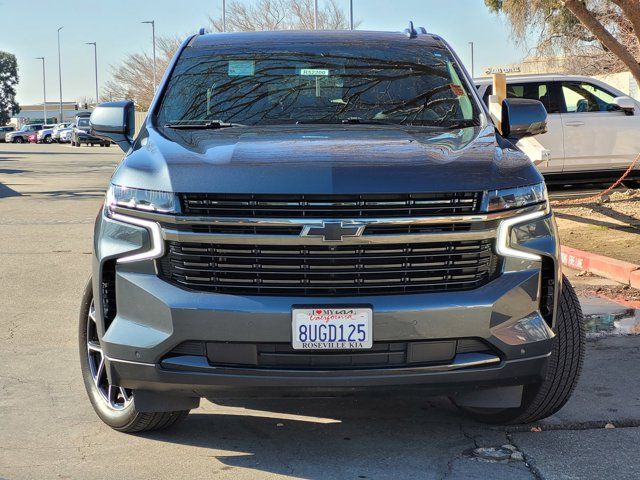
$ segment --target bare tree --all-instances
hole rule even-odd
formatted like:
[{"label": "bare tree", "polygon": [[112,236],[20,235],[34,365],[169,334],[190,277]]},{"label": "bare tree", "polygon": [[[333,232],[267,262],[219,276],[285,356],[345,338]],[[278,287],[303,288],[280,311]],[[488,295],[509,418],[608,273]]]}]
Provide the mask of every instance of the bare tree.
[{"label": "bare tree", "polygon": [[[101,101],[108,101],[126,99],[134,100],[138,108],[142,110],[148,109],[154,94],[153,79],[153,58],[148,52],[128,54],[120,64],[112,68],[112,79],[106,83],[102,93]],[[181,44],[181,40],[176,37],[158,37],[157,42],[157,70],[160,75],[165,71],[171,59]]]},{"label": "bare tree", "polygon": [[640,84],[640,1],[633,0],[485,0],[485,4],[492,10],[504,14],[511,26],[514,38],[519,42],[523,42],[532,35],[537,36],[536,48],[539,54],[560,54],[572,59],[567,64],[568,69],[576,73],[594,74],[613,73],[629,69],[636,80]]},{"label": "bare tree", "polygon": [[[257,0],[249,4],[233,1],[228,4],[226,17],[227,31],[259,31],[297,29],[302,30],[314,29],[314,5],[313,0]],[[320,5],[318,13],[318,29],[345,29],[349,27],[348,15],[338,5],[336,0],[329,0]],[[211,27],[215,31],[223,31],[222,17],[210,18]]]}]

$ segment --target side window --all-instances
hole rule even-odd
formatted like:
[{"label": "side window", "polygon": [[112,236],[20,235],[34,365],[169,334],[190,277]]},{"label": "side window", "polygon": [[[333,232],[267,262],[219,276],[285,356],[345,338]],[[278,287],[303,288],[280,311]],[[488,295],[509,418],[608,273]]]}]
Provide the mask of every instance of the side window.
[{"label": "side window", "polygon": [[[548,83],[533,82],[531,83],[507,84],[507,98],[521,98],[537,100],[542,102],[548,113],[559,113],[560,109],[551,94],[551,87]],[[482,99],[488,104],[488,98],[492,93],[492,85],[489,85]]]},{"label": "side window", "polygon": [[617,106],[613,103],[614,95],[592,84],[581,82],[562,82],[562,92],[564,99],[567,113],[607,112],[619,110]]}]

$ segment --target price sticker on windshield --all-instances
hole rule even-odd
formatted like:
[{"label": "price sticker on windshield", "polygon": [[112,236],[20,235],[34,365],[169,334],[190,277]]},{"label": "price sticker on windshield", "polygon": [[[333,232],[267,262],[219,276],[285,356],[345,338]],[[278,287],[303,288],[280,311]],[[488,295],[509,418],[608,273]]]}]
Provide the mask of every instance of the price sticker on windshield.
[{"label": "price sticker on windshield", "polygon": [[327,69],[300,69],[300,75],[303,76],[329,76],[329,70]]}]

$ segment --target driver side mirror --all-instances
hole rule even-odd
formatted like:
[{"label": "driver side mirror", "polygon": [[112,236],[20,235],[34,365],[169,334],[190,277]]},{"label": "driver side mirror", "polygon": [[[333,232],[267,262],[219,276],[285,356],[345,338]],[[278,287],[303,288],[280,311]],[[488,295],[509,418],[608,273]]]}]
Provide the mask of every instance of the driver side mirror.
[{"label": "driver side mirror", "polygon": [[542,102],[537,100],[517,98],[509,98],[502,101],[502,137],[518,140],[525,137],[542,134],[547,132],[547,112]]},{"label": "driver side mirror", "polygon": [[132,144],[135,131],[135,107],[133,101],[119,101],[117,102],[109,102],[103,103],[97,106],[92,113],[90,119],[91,134],[111,140],[118,144],[123,151],[128,151]]},{"label": "driver side mirror", "polygon": [[621,96],[613,99],[612,104],[615,105],[622,110],[628,115],[633,115],[636,107],[636,103],[634,99],[630,97],[626,96]]}]

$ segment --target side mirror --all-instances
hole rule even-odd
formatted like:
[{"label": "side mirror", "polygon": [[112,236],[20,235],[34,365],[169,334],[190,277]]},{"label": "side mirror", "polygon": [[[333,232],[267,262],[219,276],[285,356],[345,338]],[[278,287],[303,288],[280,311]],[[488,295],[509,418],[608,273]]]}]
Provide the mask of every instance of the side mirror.
[{"label": "side mirror", "polygon": [[621,96],[613,99],[612,103],[618,107],[622,110],[628,115],[633,115],[636,107],[636,103],[634,99],[630,97],[626,96]]},{"label": "side mirror", "polygon": [[502,136],[507,138],[518,139],[529,136],[539,135],[547,132],[547,112],[542,102],[536,100],[516,98],[504,99],[502,105]]},{"label": "side mirror", "polygon": [[123,151],[128,151],[132,144],[135,130],[135,109],[133,101],[119,101],[117,102],[109,102],[100,104],[95,108],[90,117],[90,127],[92,135],[109,139],[118,144]]}]

